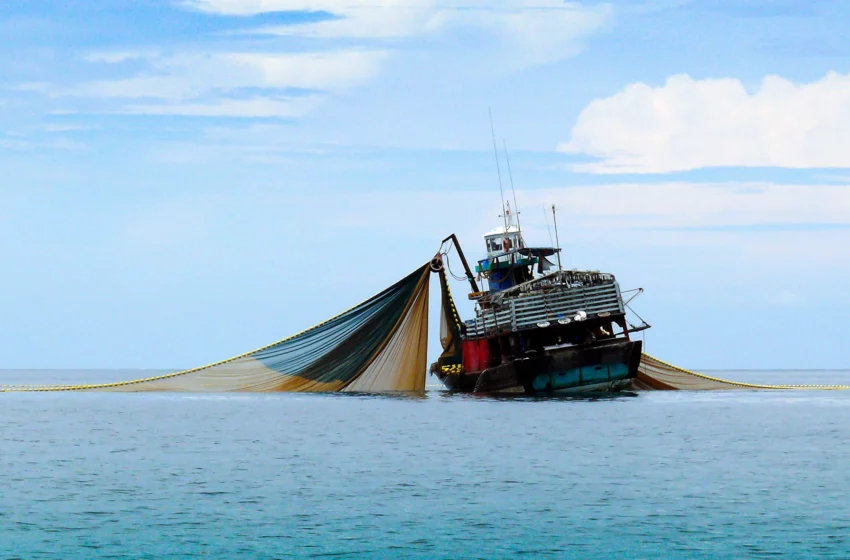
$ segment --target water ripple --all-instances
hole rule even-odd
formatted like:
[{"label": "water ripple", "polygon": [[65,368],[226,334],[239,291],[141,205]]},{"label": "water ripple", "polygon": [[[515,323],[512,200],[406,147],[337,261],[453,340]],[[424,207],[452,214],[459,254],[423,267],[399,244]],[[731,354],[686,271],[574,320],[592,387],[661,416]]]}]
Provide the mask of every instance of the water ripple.
[{"label": "water ripple", "polygon": [[76,394],[56,395],[4,394],[0,417],[0,544],[0,557],[158,558],[162,557],[343,558],[660,557],[845,557],[850,524],[844,491],[850,483],[850,402],[844,394],[750,393],[657,393],[608,399],[483,398],[432,393],[417,399],[300,395],[213,396]]}]

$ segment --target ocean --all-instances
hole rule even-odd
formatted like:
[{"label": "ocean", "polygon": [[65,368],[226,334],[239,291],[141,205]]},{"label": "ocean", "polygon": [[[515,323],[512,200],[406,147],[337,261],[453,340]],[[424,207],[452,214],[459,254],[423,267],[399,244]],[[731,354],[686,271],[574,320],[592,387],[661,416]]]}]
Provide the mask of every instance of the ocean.
[{"label": "ocean", "polygon": [[[850,392],[756,391],[704,392],[651,392],[603,398],[494,398],[448,394],[433,386],[421,397],[283,394],[228,394],[0,393],[0,558],[613,558],[704,558],[733,557],[847,558],[850,554]],[[849,383],[850,371],[748,372],[710,372],[731,379],[764,383]],[[98,381],[121,378],[138,372],[0,371],[0,383]]]}]

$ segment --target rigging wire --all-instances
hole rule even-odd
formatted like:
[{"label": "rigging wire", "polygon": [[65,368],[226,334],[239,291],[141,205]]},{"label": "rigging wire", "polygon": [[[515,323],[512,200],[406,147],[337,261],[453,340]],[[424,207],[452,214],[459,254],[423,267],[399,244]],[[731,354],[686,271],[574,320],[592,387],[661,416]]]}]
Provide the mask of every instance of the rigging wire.
[{"label": "rigging wire", "polygon": [[517,202],[516,197],[513,178],[512,177],[512,172],[506,142],[503,138],[504,150],[508,169],[510,181],[514,204],[514,208],[517,219],[517,228],[519,232],[519,237],[522,241],[522,234],[520,220],[520,213]]},{"label": "rigging wire", "polygon": [[[629,310],[642,321],[643,325],[648,325],[648,323],[632,308],[627,304],[625,304],[625,307]],[[633,328],[637,328],[636,326],[631,324],[629,325]]]},{"label": "rigging wire", "polygon": [[544,206],[543,205],[544,216],[550,240],[550,246],[554,246],[554,240],[552,236],[552,231],[549,223],[548,216],[548,209]]},{"label": "rigging wire", "polygon": [[467,281],[470,279],[465,276],[460,277],[453,272],[450,265],[449,252],[447,251],[442,254],[446,263],[446,267],[452,277],[457,281]]},{"label": "rigging wire", "polygon": [[501,178],[500,167],[495,134],[492,115],[492,110],[488,109],[490,120],[494,151],[500,190],[500,194],[503,214],[502,215],[504,222],[505,230],[506,234],[508,229],[507,215],[505,205],[502,181]]}]

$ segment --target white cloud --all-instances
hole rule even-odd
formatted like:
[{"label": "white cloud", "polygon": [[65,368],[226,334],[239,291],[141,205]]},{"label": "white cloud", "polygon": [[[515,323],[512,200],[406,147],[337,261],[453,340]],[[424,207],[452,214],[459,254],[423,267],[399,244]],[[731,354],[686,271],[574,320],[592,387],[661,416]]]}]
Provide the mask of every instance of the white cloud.
[{"label": "white cloud", "polygon": [[[73,111],[111,113],[262,117],[301,116],[311,111],[321,100],[371,82],[385,66],[396,72],[390,79],[405,80],[405,73],[415,69],[415,78],[429,85],[441,79],[456,83],[449,75],[474,71],[502,73],[531,65],[559,60],[579,53],[587,36],[606,27],[612,18],[612,8],[605,4],[588,5],[560,0],[506,0],[496,5],[484,0],[464,0],[460,3],[442,0],[185,0],[181,4],[203,11],[234,16],[273,12],[328,12],[331,17],[317,21],[253,29],[218,35],[214,45],[199,43],[184,52],[165,52],[148,47],[92,52],[80,55],[84,62],[98,66],[95,75],[113,77],[63,85],[34,81],[16,86],[20,90],[73,102]],[[264,36],[251,38],[250,43],[264,45],[265,52],[242,52],[226,45],[245,32]],[[309,101],[299,100],[292,90],[310,90],[314,95]],[[391,52],[399,55],[395,65],[385,64]],[[288,53],[277,51],[285,41]]]},{"label": "white cloud", "polygon": [[70,92],[88,96],[138,98],[149,97],[173,100],[193,98],[213,90],[230,91],[242,88],[277,89],[298,88],[302,89],[337,90],[356,85],[371,78],[376,72],[386,53],[382,51],[336,51],[275,54],[271,53],[235,53],[158,55],[149,57],[150,69],[131,78],[91,82],[77,87]]},{"label": "white cloud", "polygon": [[704,228],[710,231],[725,228],[744,228],[750,226],[800,226],[810,224],[850,225],[850,188],[843,185],[783,185],[756,183],[719,184],[663,183],[659,184],[622,184],[575,187],[554,190],[524,191],[520,203],[522,207],[556,203],[567,221],[577,227],[593,227],[600,230],[633,228],[686,229]]},{"label": "white cloud", "polygon": [[95,127],[88,125],[76,124],[72,123],[66,124],[56,123],[58,124],[48,124],[43,126],[42,129],[46,132],[56,133],[71,132],[76,132],[94,130]]},{"label": "white cloud", "polygon": [[[793,268],[793,261],[830,261],[844,267],[850,254],[850,188],[842,186],[809,185],[672,183],[668,184],[614,184],[539,190],[522,190],[517,192],[523,227],[532,243],[548,243],[549,238],[542,208],[556,204],[562,243],[594,247],[722,247],[726,253],[746,254],[756,262],[768,260]],[[292,218],[314,227],[319,223],[325,230],[355,228],[385,231],[390,223],[396,236],[434,238],[443,232],[455,231],[470,243],[477,244],[482,233],[498,225],[498,190],[425,191],[388,188],[379,191],[369,190],[296,189],[275,195],[292,207],[321,207],[325,209],[319,217],[308,214]],[[240,152],[231,157],[244,160],[246,153]],[[473,254],[477,254],[481,247],[472,246]],[[362,158],[362,154],[352,154],[352,158]],[[220,158],[228,157],[222,149]]]},{"label": "white cloud", "polygon": [[263,33],[324,38],[392,39],[431,35],[449,31],[482,30],[505,46],[528,63],[545,62],[575,55],[581,50],[583,41],[588,35],[605,27],[613,17],[610,5],[586,6],[580,3],[560,0],[504,0],[498,4],[483,0],[465,0],[461,2],[442,0],[192,0],[188,4],[204,11],[234,15],[246,15],[279,11],[323,11],[332,14],[333,18],[315,22],[268,27],[258,30]]},{"label": "white cloud", "polygon": [[[524,229],[536,230],[536,242],[548,241],[543,208],[551,225],[550,206],[556,204],[561,233],[568,231],[571,237],[609,244],[654,244],[662,238],[665,245],[674,244],[688,245],[695,237],[688,234],[730,239],[732,243],[749,235],[800,236],[807,231],[836,236],[841,232],[850,233],[850,187],[833,185],[788,185],[744,183],[726,184],[672,183],[655,184],[633,183],[516,191]],[[499,202],[498,191],[400,191],[388,189],[377,193],[346,194],[346,201],[339,201],[338,212],[328,212],[328,225],[346,223],[345,213],[350,213],[353,220],[378,230],[384,229],[389,222],[405,233],[428,232],[434,228],[429,223],[448,228],[462,227],[468,235],[476,237],[498,225]],[[361,200],[363,209],[352,207],[348,199]],[[327,195],[330,200],[336,200],[337,195]],[[850,245],[844,252],[850,254]]]},{"label": "white cloud", "polygon": [[809,302],[806,296],[790,290],[785,289],[766,293],[764,297],[767,303],[777,307],[790,308],[800,308]]},{"label": "white cloud", "polygon": [[579,166],[582,170],[603,173],[621,172],[642,173],[658,173],[718,166],[770,166],[794,168],[827,167],[850,167],[850,154],[844,144],[850,133],[850,76],[831,72],[818,81],[806,84],[796,84],[776,76],[766,77],[757,90],[751,93],[737,79],[715,79],[695,80],[686,75],[672,76],[663,86],[654,87],[641,83],[632,84],[613,96],[591,102],[580,114],[572,132],[570,141],[559,146],[560,151],[597,156],[601,161]]},{"label": "white cloud", "polygon": [[[149,68],[129,78],[88,82],[63,91],[61,95],[105,99],[144,99],[148,102],[121,106],[107,111],[115,113],[259,117],[291,117],[303,115],[319,104],[322,94],[341,91],[367,81],[375,74],[386,55],[385,51],[364,51],[355,50],[293,53],[267,53],[237,52],[204,54],[200,53],[162,54],[103,53],[89,56],[90,60],[108,63],[119,63],[131,58],[145,59]],[[291,96],[291,89],[317,90],[308,96]],[[237,95],[239,90],[260,90],[247,98]]]},{"label": "white cloud", "polygon": [[61,137],[44,139],[27,135],[8,134],[8,138],[0,133],[0,150],[28,152],[49,151],[79,152],[87,150],[89,146],[84,143]]},{"label": "white cloud", "polygon": [[109,51],[107,52],[95,52],[84,55],[83,59],[89,62],[98,63],[114,64],[126,62],[132,60],[137,60],[157,57],[157,52],[153,51],[141,52],[143,51]]},{"label": "white cloud", "polygon": [[292,118],[301,116],[309,112],[321,103],[321,98],[317,96],[308,96],[279,100],[261,97],[246,99],[229,99],[209,102],[142,105],[131,105],[116,111],[116,113],[133,114],[168,115],[199,116],[215,117]]},{"label": "white cloud", "polygon": [[[571,259],[580,251],[584,256],[579,260],[570,260],[570,266],[599,266],[594,257],[595,250],[648,254],[654,251],[670,255],[687,254],[691,263],[710,262],[728,267],[716,274],[743,274],[749,281],[769,271],[782,271],[790,279],[804,270],[846,270],[850,252],[850,188],[842,186],[754,184],[617,184],[516,192],[528,242],[548,245],[550,236],[543,218],[543,205],[557,204],[560,239]],[[396,238],[440,239],[452,231],[457,232],[469,257],[479,255],[481,234],[498,225],[498,191],[473,191],[447,192],[387,190],[378,192],[310,192],[284,195],[290,206],[323,208],[320,218],[305,216],[298,218],[329,231],[340,229],[374,230],[377,235],[391,225]]]}]

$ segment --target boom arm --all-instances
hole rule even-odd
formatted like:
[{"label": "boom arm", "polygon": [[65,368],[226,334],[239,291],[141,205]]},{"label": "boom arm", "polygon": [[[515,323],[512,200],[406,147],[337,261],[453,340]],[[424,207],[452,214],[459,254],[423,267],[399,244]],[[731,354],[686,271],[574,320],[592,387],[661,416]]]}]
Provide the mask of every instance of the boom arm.
[{"label": "boom arm", "polygon": [[448,241],[451,241],[457,249],[458,254],[460,258],[466,274],[467,278],[470,283],[473,292],[480,292],[474,276],[472,273],[456,235],[453,232],[451,235],[444,239],[442,243],[444,244]]}]

